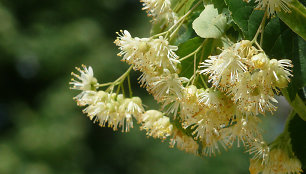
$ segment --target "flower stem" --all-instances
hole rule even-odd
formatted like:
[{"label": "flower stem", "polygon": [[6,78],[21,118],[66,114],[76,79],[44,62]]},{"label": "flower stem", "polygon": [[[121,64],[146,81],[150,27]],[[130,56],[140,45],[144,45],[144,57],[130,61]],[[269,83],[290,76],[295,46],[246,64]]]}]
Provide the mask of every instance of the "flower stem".
[{"label": "flower stem", "polygon": [[[165,35],[165,37],[168,37],[169,33],[174,29],[177,30],[181,25],[180,23],[183,23],[186,17],[191,14],[192,11],[200,5],[201,1],[200,1],[196,4],[184,15],[173,25],[166,31],[155,35],[153,36],[152,37],[152,38],[161,36]],[[180,24],[179,26],[176,25]],[[176,26],[177,28],[175,28]]]},{"label": "flower stem", "polygon": [[182,0],[184,1],[180,1],[175,7],[173,11],[177,13],[181,10],[181,8],[185,6],[185,4],[189,1],[187,0]]},{"label": "flower stem", "polygon": [[101,87],[110,86],[105,90],[107,91],[111,90],[112,91],[116,85],[121,85],[124,81],[126,78],[127,77],[128,77],[131,70],[132,70],[133,66],[130,66],[128,70],[117,79],[113,82],[110,82],[102,84],[97,85],[97,87]]},{"label": "flower stem", "polygon": [[128,79],[129,93],[130,97],[134,96],[133,95],[131,85],[130,79],[130,75],[128,75]]},{"label": "flower stem", "polygon": [[306,107],[303,101],[297,93],[295,97],[293,100],[290,99],[289,94],[287,90],[287,88],[285,88],[281,90],[281,91],[283,95],[289,103],[293,108],[295,111],[300,117],[302,119],[305,121],[306,121]]},{"label": "flower stem", "polygon": [[204,45],[205,42],[203,42],[196,50],[185,56],[178,60],[181,61],[182,61],[190,57],[200,51],[200,50]]},{"label": "flower stem", "polygon": [[251,42],[253,44],[256,40],[257,42],[257,38],[260,32],[261,34],[263,32],[264,24],[265,26],[265,21],[267,17],[267,11],[265,11],[263,18],[257,31],[254,37]]}]

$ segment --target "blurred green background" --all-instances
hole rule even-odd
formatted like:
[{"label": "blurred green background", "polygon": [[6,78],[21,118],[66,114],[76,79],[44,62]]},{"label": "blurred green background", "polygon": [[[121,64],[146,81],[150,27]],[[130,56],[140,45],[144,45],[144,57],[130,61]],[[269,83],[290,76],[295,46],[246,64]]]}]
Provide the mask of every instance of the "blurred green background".
[{"label": "blurred green background", "polygon": [[[141,9],[141,3],[136,0],[46,0],[42,1],[36,0],[0,0],[0,71],[1,82],[0,113],[0,174],[113,174],[117,173],[124,174],[134,173],[149,174],[183,174],[190,173],[239,174],[248,173],[249,156],[240,149],[235,148],[214,157],[199,157],[174,149],[170,149],[167,141],[162,143],[160,140],[146,137],[145,132],[139,130],[137,126],[128,133],[114,132],[108,128],[100,128],[97,124],[93,124],[81,111],[72,99],[78,92],[69,90],[70,71],[74,71],[74,67],[82,64],[91,65],[99,82],[108,82],[116,79],[127,67],[116,55],[118,51],[113,42],[116,38],[115,32],[121,29],[128,29],[133,36],[148,37],[150,29],[150,20]],[[284,117],[273,116],[268,118],[267,130],[265,134],[268,140],[272,140],[283,128]],[[138,73],[133,73],[133,79],[134,95],[141,96],[145,105],[158,109],[158,106],[145,91],[137,86]],[[287,104],[281,102],[285,109],[279,112],[288,112]]]}]

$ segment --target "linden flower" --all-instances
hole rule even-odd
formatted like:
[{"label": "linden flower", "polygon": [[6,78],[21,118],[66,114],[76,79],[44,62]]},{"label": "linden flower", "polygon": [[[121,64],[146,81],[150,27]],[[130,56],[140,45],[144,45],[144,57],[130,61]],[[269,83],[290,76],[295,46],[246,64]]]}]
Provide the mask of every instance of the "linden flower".
[{"label": "linden flower", "polygon": [[297,174],[302,172],[301,165],[300,161],[297,158],[293,157],[289,157],[288,153],[281,149],[277,148],[276,149],[272,149],[269,153],[267,160],[263,165],[261,161],[255,160],[251,160],[250,163],[250,167],[249,169],[251,174],[257,174],[261,172],[263,173],[261,174],[269,174],[273,173],[278,174]]},{"label": "linden flower", "polygon": [[233,125],[226,128],[221,129],[221,133],[223,137],[224,140],[231,146],[233,145],[236,140],[237,142],[237,147],[240,147],[241,142],[244,145],[248,144],[258,137],[260,137],[260,133],[259,129],[258,124],[260,120],[258,117],[254,117],[250,116],[251,117],[243,118],[239,118],[235,120],[236,124]]},{"label": "linden flower", "polygon": [[272,71],[273,77],[276,79],[273,79],[276,86],[280,88],[283,88],[287,86],[287,82],[290,82],[290,77],[294,75],[291,74],[291,69],[288,69],[293,67],[291,60],[286,59],[278,60],[275,59],[271,59],[269,63],[270,65],[270,71]]},{"label": "linden flower", "polygon": [[157,39],[145,38],[132,38],[128,31],[124,30],[117,34],[120,36],[115,40],[115,44],[119,47],[120,51],[119,56],[123,56],[123,61],[125,61],[129,64],[134,65],[134,70],[139,70],[148,74],[153,72],[157,69],[169,69],[176,72],[176,66],[180,63],[177,55],[173,52],[177,50],[177,46],[169,45],[169,42],[161,36]]},{"label": "linden flower", "polygon": [[202,105],[211,108],[213,107],[219,109],[226,104],[223,102],[226,101],[225,97],[221,92],[216,90],[216,89],[209,88],[204,91],[200,90],[199,90],[198,94],[197,92],[198,102]]},{"label": "linden flower", "polygon": [[128,132],[130,128],[133,127],[133,121],[132,116],[134,116],[138,121],[140,116],[144,111],[140,97],[124,98],[122,94],[117,95],[116,93],[108,93],[104,91],[95,91],[97,84],[97,80],[93,76],[93,71],[91,67],[87,68],[83,66],[84,70],[76,69],[80,71],[81,77],[73,73],[73,75],[79,78],[83,83],[75,81],[69,83],[75,85],[74,89],[84,90],[80,94],[73,98],[77,101],[79,106],[88,106],[82,111],[87,114],[89,118],[95,122],[99,122],[99,125],[103,127],[108,123],[108,126],[113,128],[113,130],[117,130],[121,127],[123,132],[124,131]]},{"label": "linden flower", "polygon": [[142,124],[141,129],[145,129],[147,131],[147,135],[151,136],[155,138],[159,138],[164,139],[171,135],[173,132],[173,126],[170,122],[170,121],[169,117],[164,116],[162,112],[155,110],[147,110],[142,116],[141,121],[142,119]]},{"label": "linden flower", "polygon": [[173,137],[171,139],[170,143],[170,147],[172,147],[173,148],[176,144],[176,147],[180,150],[186,151],[186,152],[195,154],[196,156],[198,153],[199,146],[197,142],[193,140],[193,138],[184,134],[184,133],[177,129],[174,129]]},{"label": "linden flower", "polygon": [[216,89],[211,88],[205,89],[207,90],[201,89],[197,90],[197,94],[198,102],[201,106],[202,107],[206,108],[206,110],[215,110],[220,116],[221,114],[223,118],[230,119],[234,114],[236,109],[234,103],[225,95],[221,92]]},{"label": "linden flower", "polygon": [[170,0],[141,0],[142,3],[143,1],[143,10],[147,10],[149,16],[151,16],[155,17],[159,15],[160,14],[167,12],[170,8],[171,4]]},{"label": "linden flower", "polygon": [[210,156],[215,154],[216,152],[220,152],[220,148],[219,145],[220,145],[226,149],[226,145],[225,144],[223,140],[222,142],[222,136],[220,133],[221,125],[223,125],[228,122],[228,120],[223,118],[216,110],[211,109],[207,110],[205,108],[198,113],[197,113],[191,117],[185,119],[183,124],[185,128],[190,127],[191,125],[191,129],[194,130],[192,134],[194,135],[196,139],[200,140],[202,143],[203,147],[202,151],[204,155]]},{"label": "linden flower", "polygon": [[[192,85],[191,85],[187,87],[183,90],[183,97],[181,101],[180,102],[181,106],[180,111],[180,115],[183,120],[188,119],[193,119],[193,117],[196,113],[200,112],[201,108],[201,107],[198,102],[197,94],[197,90],[198,90],[196,86]],[[184,127],[188,127],[190,125],[188,125]],[[196,121],[192,122],[193,123]]]},{"label": "linden flower", "polygon": [[181,105],[181,101],[175,96],[171,95],[173,96],[165,96],[163,99],[163,103],[162,108],[165,112],[166,113],[168,114],[173,113],[174,118],[176,118],[176,117],[178,113],[178,111]]},{"label": "linden flower", "polygon": [[119,99],[119,96],[123,100],[119,107],[119,113],[124,116],[125,114],[126,119],[131,120],[133,114],[136,119],[136,120],[140,121],[140,117],[143,112],[144,112],[144,108],[143,108],[141,99],[139,97],[135,97],[124,99],[122,94],[118,95],[118,97]]},{"label": "linden flower", "polygon": [[154,64],[158,65],[158,67],[167,68],[171,68],[174,70],[176,70],[176,64],[180,63],[181,62],[177,60],[178,58],[174,51],[175,51],[179,48],[177,46],[169,45],[169,42],[161,36],[157,39],[154,39],[152,42],[152,48],[154,51],[153,56],[148,58],[152,60],[150,61],[155,63]]},{"label": "linden flower", "polygon": [[144,111],[141,100],[137,97],[129,98],[125,99],[122,94],[117,95],[114,93],[107,93],[103,91],[99,91],[97,94],[100,100],[93,104],[89,104],[89,106],[82,111],[88,114],[89,118],[95,122],[99,122],[99,125],[103,127],[108,123],[108,126],[113,128],[114,130],[118,130],[119,127],[121,127],[123,131],[127,132],[133,125],[132,115],[138,118]]},{"label": "linden flower", "polygon": [[174,12],[172,11],[171,6],[171,1],[169,0],[141,0],[142,3],[143,1],[143,5],[144,7],[142,9],[147,11],[148,15],[153,17],[153,22],[156,21],[160,20],[164,18],[170,21],[177,18]]},{"label": "linden flower", "polygon": [[182,83],[187,82],[190,80],[184,77],[180,77],[175,73],[171,73],[168,69],[164,69],[164,73],[161,76],[153,77],[152,80],[153,81],[150,85],[150,89],[149,90],[154,96],[154,98],[158,101],[160,101],[166,96],[174,95],[175,96],[179,99],[183,98],[182,97],[182,92],[183,88]]},{"label": "linden flower", "polygon": [[248,145],[249,150],[246,151],[253,155],[252,160],[256,161],[260,161],[262,165],[263,164],[266,163],[270,152],[270,148],[262,139],[262,137],[260,137],[247,142],[247,147]]},{"label": "linden flower", "polygon": [[289,11],[290,13],[290,8],[288,7],[291,1],[292,0],[255,0],[257,1],[254,1],[258,3],[257,8],[259,9],[266,10],[267,8],[268,16],[274,16],[275,14],[275,12],[283,10],[284,11],[288,13]]},{"label": "linden flower", "polygon": [[202,108],[200,107],[198,112],[192,115],[190,114],[186,114],[183,119],[183,125],[185,129],[189,127],[193,130],[193,134],[195,139],[202,141],[203,145],[203,154],[211,156],[213,153],[214,155],[216,151],[218,152],[220,151],[219,144],[221,144],[225,149],[226,147],[223,141],[220,141],[222,137],[220,133],[221,124],[222,125],[223,125],[229,121],[227,118],[220,114],[219,113],[216,109]]},{"label": "linden flower", "polygon": [[125,61],[129,64],[130,64],[134,65],[134,69],[138,70],[142,70],[145,62],[145,58],[144,57],[147,51],[149,51],[150,46],[149,45],[149,40],[151,39],[145,38],[141,38],[141,39],[136,37],[132,38],[131,34],[126,30],[122,31],[122,29],[119,34],[117,31],[118,36],[114,43],[118,46],[121,51],[118,54],[118,56],[123,56],[123,61]]},{"label": "linden flower", "polygon": [[255,74],[250,74],[249,72],[241,73],[240,75],[240,79],[232,88],[229,94],[232,95],[232,99],[238,106],[238,108],[241,112],[246,113],[257,115],[260,113],[265,113],[266,109],[267,110],[271,112],[276,110],[276,108],[273,103],[277,103],[277,101],[274,97],[274,93],[271,87],[268,83],[264,83],[266,78],[263,73],[261,71],[257,72],[253,73]]},{"label": "linden flower", "polygon": [[[248,40],[243,40],[237,43],[232,46],[234,51],[241,57],[248,59],[250,59],[253,55],[258,53],[258,51],[253,45],[252,47],[252,42]],[[248,62],[243,62],[246,63]]]},{"label": "linden flower", "polygon": [[93,104],[97,102],[98,98],[97,96],[98,96],[96,91],[82,91],[82,92],[73,98],[73,99],[77,101],[77,105],[80,106],[86,106],[88,104]]},{"label": "linden flower", "polygon": [[209,74],[209,82],[212,82],[213,86],[218,87],[219,87],[224,90],[225,89],[230,86],[234,84],[238,79],[239,78],[238,73],[245,72],[247,69],[246,65],[242,64],[245,58],[240,57],[237,53],[230,48],[225,50],[219,55],[215,56],[211,56],[201,64],[200,68],[205,68],[202,70],[200,70],[200,73],[207,74],[205,75]]},{"label": "linden flower", "polygon": [[252,65],[251,64],[252,69],[266,69],[269,64],[270,59],[263,53],[258,53],[260,54],[257,54],[251,57],[251,63]]},{"label": "linden flower", "polygon": [[292,76],[290,67],[291,69],[293,66],[291,60],[285,59],[280,60],[272,59],[271,60],[263,53],[259,53],[251,58],[252,65],[252,69],[253,69],[260,72],[264,78],[262,79],[262,83],[263,83],[267,86],[273,86],[271,87],[277,91],[278,90],[274,87],[282,88],[287,87],[288,82],[290,82],[290,77]]},{"label": "linden flower", "polygon": [[73,89],[86,91],[84,90],[95,90],[97,86],[98,85],[97,80],[94,76],[94,74],[92,68],[91,69],[90,65],[88,69],[85,65],[82,65],[83,69],[82,71],[80,68],[76,67],[76,70],[80,72],[81,76],[76,74],[72,72],[71,75],[75,76],[79,81],[76,80],[72,78],[70,83],[68,84],[74,85],[70,88]]}]

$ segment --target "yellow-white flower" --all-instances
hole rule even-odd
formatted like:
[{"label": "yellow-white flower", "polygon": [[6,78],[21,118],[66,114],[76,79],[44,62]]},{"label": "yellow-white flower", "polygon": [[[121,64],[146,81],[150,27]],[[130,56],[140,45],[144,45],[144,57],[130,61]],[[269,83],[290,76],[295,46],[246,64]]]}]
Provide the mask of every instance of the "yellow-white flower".
[{"label": "yellow-white flower", "polygon": [[247,71],[247,67],[246,66],[243,62],[245,61],[245,58],[239,56],[239,54],[231,48],[229,48],[225,50],[219,55],[215,56],[211,56],[201,64],[200,68],[205,68],[201,70],[198,72],[208,75],[209,73],[209,82],[212,82],[213,86],[217,87],[221,89],[225,89],[229,87],[235,83],[238,79],[239,78],[238,74]]},{"label": "yellow-white flower", "polygon": [[259,128],[258,124],[260,120],[258,117],[250,116],[245,118],[237,115],[235,115],[239,118],[234,119],[231,121],[237,123],[225,128],[221,129],[221,133],[225,142],[231,146],[233,145],[235,141],[237,142],[237,146],[240,147],[240,144],[244,145],[249,145],[256,139],[261,139],[261,132]]},{"label": "yellow-white flower", "polygon": [[261,71],[250,74],[249,72],[241,73],[240,76],[239,81],[233,86],[231,92],[230,90],[230,94],[233,96],[232,99],[238,105],[238,109],[242,112],[249,114],[252,114],[257,115],[260,113],[265,113],[265,111],[269,111],[272,112],[276,110],[274,103],[277,103],[277,101],[274,97],[274,93],[271,87],[266,82],[265,84],[265,79],[266,77],[264,72],[262,71]]},{"label": "yellow-white flower", "polygon": [[224,97],[221,92],[217,91],[216,89],[208,88],[208,89],[200,91],[199,90],[197,94],[198,100],[198,102],[202,105],[210,108],[214,107],[215,108],[219,108],[223,105],[224,105],[223,101]]},{"label": "yellow-white flower", "polygon": [[[121,114],[122,117],[126,117],[127,120],[132,123],[132,117],[133,115],[136,119],[136,120],[140,121],[140,117],[142,113],[143,115],[144,110],[141,99],[138,97],[134,97],[130,98],[122,99],[122,103],[121,101],[120,104],[118,111],[120,115]],[[123,97],[122,94],[121,94],[117,96],[120,97],[124,98]],[[131,126],[128,127],[132,127],[132,124]]]},{"label": "yellow-white flower", "polygon": [[88,69],[85,65],[82,65],[83,69],[82,71],[80,68],[76,67],[76,70],[80,72],[80,75],[76,74],[72,72],[71,74],[79,80],[76,80],[72,78],[70,83],[68,84],[74,85],[70,88],[74,89],[79,90],[84,90],[82,91],[89,90],[94,90],[97,88],[98,82],[97,84],[97,80],[94,76],[93,70],[92,69],[89,65]]},{"label": "yellow-white flower", "polygon": [[170,122],[170,121],[169,117],[164,116],[162,112],[155,110],[147,110],[142,116],[140,120],[142,121],[142,124],[141,129],[145,129],[147,131],[147,135],[152,137],[157,138],[165,139],[173,133],[173,126]]},{"label": "yellow-white flower", "polygon": [[89,104],[93,104],[97,102],[98,98],[97,92],[95,91],[82,91],[81,93],[74,97],[74,100],[76,100],[78,105],[81,106],[85,106]]},{"label": "yellow-white flower", "polygon": [[294,75],[291,74],[291,69],[288,69],[293,67],[291,60],[285,59],[280,60],[272,59],[271,59],[269,63],[270,67],[269,66],[271,73],[269,74],[273,74],[273,85],[278,86],[276,87],[282,88],[287,87],[287,83],[290,82],[290,77]]},{"label": "yellow-white flower", "polygon": [[113,130],[118,130],[118,128],[122,128],[122,131],[129,131],[130,128],[133,127],[133,115],[138,121],[140,116],[144,111],[140,97],[124,98],[122,94],[110,93],[103,91],[95,91],[98,84],[96,79],[93,76],[93,71],[91,67],[87,68],[88,67],[83,66],[84,70],[80,70],[79,68],[75,68],[81,73],[81,76],[77,75],[73,73],[74,76],[79,78],[82,82],[73,81],[69,83],[74,85],[76,89],[83,90],[80,94],[73,98],[77,101],[79,106],[86,106],[86,108],[82,111],[87,114],[89,118],[95,122],[99,122],[99,125],[104,127],[107,123],[109,127],[113,127]]},{"label": "yellow-white flower", "polygon": [[260,137],[247,142],[247,147],[250,148],[246,151],[250,154],[253,155],[252,160],[256,161],[260,161],[261,165],[262,164],[266,163],[270,152],[270,148],[262,139],[262,137]]},{"label": "yellow-white flower", "polygon": [[171,73],[168,69],[164,69],[163,74],[159,76],[153,77],[152,80],[153,81],[150,85],[150,89],[149,90],[157,101],[161,101],[165,96],[169,96],[173,95],[180,99],[182,98],[182,90],[184,89],[182,85],[182,83],[188,82],[188,79],[184,77],[180,77],[175,73]]},{"label": "yellow-white flower", "polygon": [[99,100],[95,103],[88,103],[88,106],[82,111],[85,113],[95,122],[99,122],[99,125],[103,127],[108,123],[108,126],[116,130],[121,127],[123,131],[127,132],[131,128],[133,127],[133,123],[132,116],[134,116],[137,120],[144,111],[144,107],[143,109],[142,103],[139,97],[124,98],[122,94],[117,95],[114,93],[107,93],[102,91],[97,92]]},{"label": "yellow-white flower", "polygon": [[290,4],[291,0],[255,0],[257,1],[254,1],[258,3],[257,7],[258,9],[267,10],[268,14],[268,16],[274,16],[275,14],[275,12],[280,11],[282,10],[286,12],[290,12],[290,8],[287,6]]},{"label": "yellow-white flower", "polygon": [[138,37],[133,38],[130,33],[126,30],[122,31],[121,29],[120,33],[116,33],[118,34],[118,36],[114,43],[118,46],[119,46],[119,50],[121,50],[118,54],[118,56],[123,56],[122,60],[128,62],[126,63],[134,65],[134,69],[139,70],[143,70],[147,64],[145,64],[145,54],[149,51],[150,47],[149,43],[150,39],[146,38],[136,38]]},{"label": "yellow-white flower", "polygon": [[153,22],[156,21],[160,20],[164,18],[170,22],[177,19],[176,14],[172,11],[171,6],[171,1],[169,0],[141,0],[142,3],[143,1],[143,10],[146,10],[148,14],[148,16],[152,16],[153,18]]},{"label": "yellow-white flower", "polygon": [[171,139],[170,143],[170,147],[174,147],[176,144],[176,147],[180,150],[186,151],[186,152],[195,154],[196,156],[198,153],[199,146],[198,144],[193,138],[184,134],[184,133],[177,129],[174,129],[173,137]]},{"label": "yellow-white flower", "polygon": [[138,37],[133,38],[128,31],[124,30],[117,34],[120,36],[115,40],[115,44],[119,47],[120,51],[119,56],[123,56],[123,60],[132,65],[134,65],[134,69],[135,69],[148,74],[159,70],[165,69],[169,69],[174,72],[178,63],[178,56],[173,52],[177,50],[177,46],[169,45],[169,43],[166,39],[161,36],[157,39],[147,38],[136,38]]},{"label": "yellow-white flower", "polygon": [[251,174],[257,174],[261,172],[263,174],[272,174],[270,173],[277,174],[297,174],[302,172],[301,166],[301,162],[295,157],[290,157],[288,153],[280,148],[277,148],[273,149],[269,152],[268,157],[264,163],[261,162],[263,161],[252,159],[250,163],[250,167],[249,169]]},{"label": "yellow-white flower", "polygon": [[[183,93],[183,97],[181,101],[180,102],[180,116],[183,120],[188,119],[193,119],[193,115],[194,115],[200,111],[201,109],[201,107],[198,102],[197,93],[198,90],[196,86],[192,85],[188,86],[189,87],[184,88]],[[186,125],[189,126],[189,124]]]},{"label": "yellow-white flower", "polygon": [[161,36],[157,39],[152,40],[151,44],[152,54],[155,56],[150,57],[146,57],[151,60],[148,60],[159,67],[161,67],[165,69],[171,69],[176,70],[176,65],[181,62],[177,61],[178,57],[174,51],[175,51],[179,48],[178,47],[173,45],[169,45],[169,42]]}]

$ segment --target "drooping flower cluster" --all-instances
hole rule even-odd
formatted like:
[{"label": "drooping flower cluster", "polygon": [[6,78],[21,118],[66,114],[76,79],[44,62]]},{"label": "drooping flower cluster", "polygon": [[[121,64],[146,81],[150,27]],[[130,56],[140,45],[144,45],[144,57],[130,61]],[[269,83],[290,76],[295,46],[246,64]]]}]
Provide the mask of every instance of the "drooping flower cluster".
[{"label": "drooping flower cluster", "polygon": [[290,68],[292,67],[291,61],[287,59],[280,60],[272,59],[270,60],[267,55],[253,47],[250,41],[244,40],[224,50],[223,50],[221,54],[216,56],[212,56],[202,64],[200,73],[208,75],[210,80],[215,88],[217,88],[227,93],[236,104],[240,112],[247,114],[257,115],[260,113],[264,114],[266,110],[271,112],[277,110],[273,103],[277,103],[277,101],[274,97],[274,91],[278,92],[280,88],[284,88],[290,80],[291,72]]},{"label": "drooping flower cluster", "polygon": [[98,84],[96,79],[93,75],[93,71],[91,67],[87,68],[87,67],[83,65],[84,70],[76,68],[81,74],[81,76],[73,73],[73,75],[81,81],[72,80],[69,84],[75,85],[71,88],[81,90],[82,92],[74,98],[77,102],[79,106],[86,106],[86,108],[82,111],[87,114],[89,118],[95,122],[99,122],[100,127],[105,127],[107,122],[108,127],[112,127],[114,131],[121,127],[123,131],[129,131],[130,128],[133,127],[133,116],[138,120],[141,115],[144,111],[140,97],[125,98],[122,94],[111,93],[100,90],[101,91],[96,91]]},{"label": "drooping flower cluster", "polygon": [[[116,81],[105,91],[95,91],[104,84],[99,85],[93,74],[92,68],[77,69],[82,75],[73,74],[78,80],[72,80],[73,89],[83,90],[75,98],[80,106],[87,106],[83,111],[93,120],[99,122],[102,127],[107,124],[115,130],[122,126],[123,131],[128,131],[133,125],[133,117],[141,124],[140,128],[146,131],[148,136],[164,140],[170,137],[170,146],[195,154],[210,156],[220,151],[221,148],[227,149],[237,144],[238,148],[242,145],[246,147],[248,152],[253,155],[250,168],[251,173],[299,173],[302,166],[289,147],[267,145],[263,139],[262,132],[258,125],[261,120],[257,115],[275,111],[277,100],[273,97],[286,87],[290,81],[292,64],[290,60],[286,59],[281,60],[271,59],[266,55],[256,40],[259,33],[255,35],[254,41],[243,40],[225,49],[218,55],[211,56],[199,65],[201,69],[197,70],[197,53],[201,50],[205,52],[205,41],[193,52],[180,59],[176,54],[178,47],[170,44],[176,34],[180,33],[180,28],[188,18],[186,14],[191,14],[192,10],[188,11],[176,24],[176,14],[172,12],[170,0],[141,0],[148,15],[153,17],[154,24],[160,24],[161,31],[166,31],[148,38],[132,37],[128,30],[120,31],[114,43],[120,48],[117,56],[121,56],[123,61],[132,66],[128,70],[134,69],[142,73],[138,80],[141,86],[146,88],[161,105],[162,111],[154,110],[144,111],[140,97],[125,98],[122,94],[112,92],[114,86],[122,85],[116,89],[124,91],[122,79]],[[289,11],[288,7],[290,0],[255,0],[258,4],[257,9],[265,9],[269,16],[280,10]],[[181,62],[190,57],[194,54],[194,74],[190,79],[180,76],[181,68]],[[175,8],[178,12],[187,1],[178,1]],[[191,9],[196,9],[202,1],[198,1]],[[205,80],[207,75],[210,84],[206,84]],[[206,59],[202,55],[200,60]],[[198,79],[202,80],[202,85]]]}]

